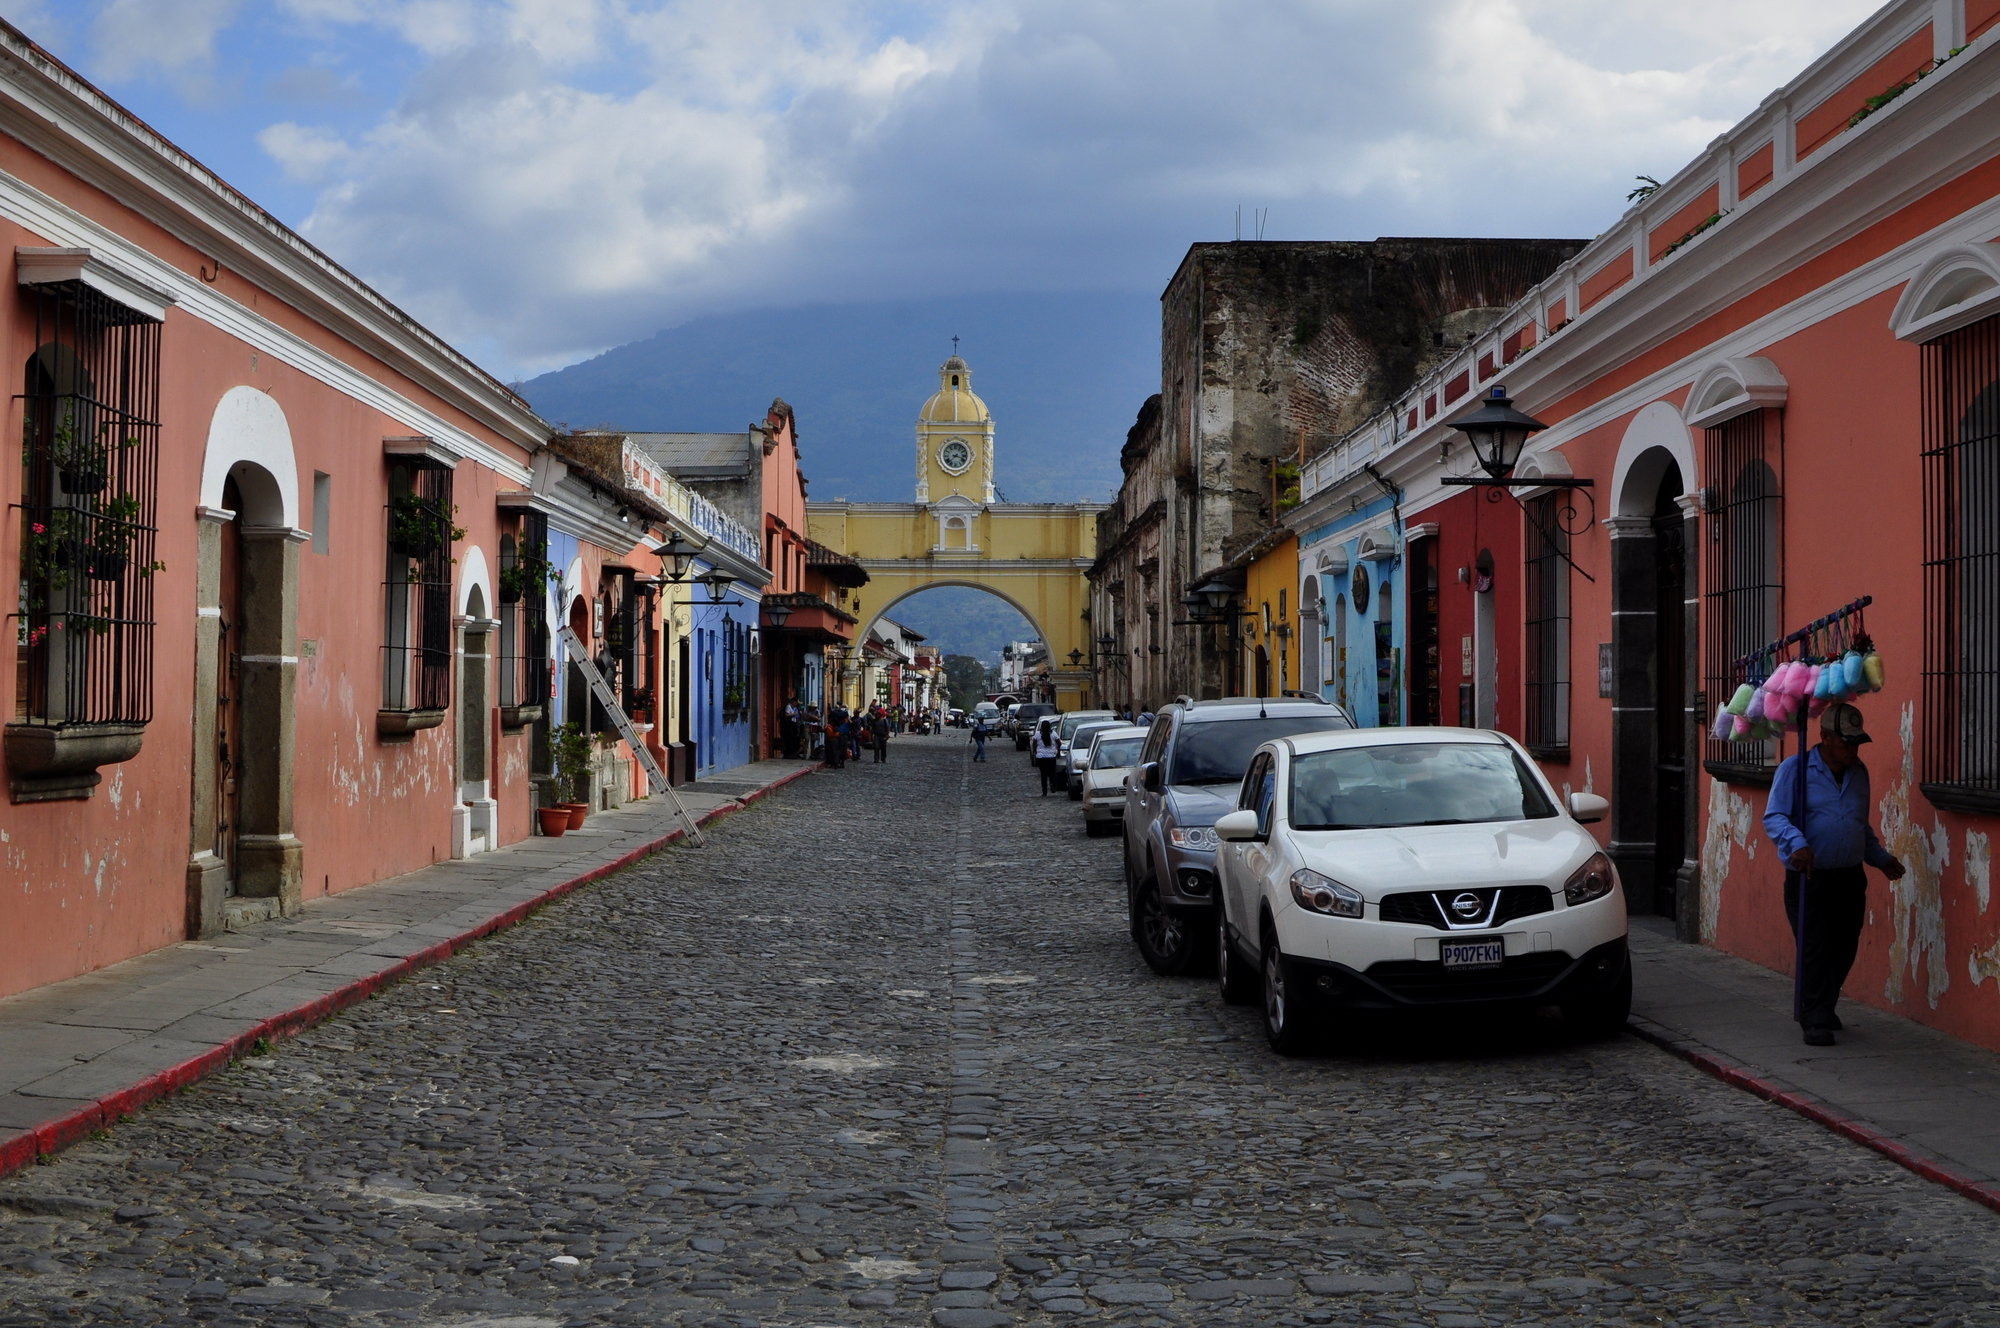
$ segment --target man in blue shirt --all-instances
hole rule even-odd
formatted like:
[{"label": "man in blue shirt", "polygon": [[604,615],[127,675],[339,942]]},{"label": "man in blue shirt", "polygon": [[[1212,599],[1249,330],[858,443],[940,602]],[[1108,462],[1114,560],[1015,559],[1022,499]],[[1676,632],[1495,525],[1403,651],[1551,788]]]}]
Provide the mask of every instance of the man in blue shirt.
[{"label": "man in blue shirt", "polygon": [[1788,920],[1799,945],[1798,1016],[1806,1045],[1831,1046],[1842,1024],[1835,1010],[1842,985],[1852,966],[1866,913],[1864,863],[1879,868],[1891,882],[1905,875],[1904,865],[1884,848],[1869,823],[1870,781],[1857,749],[1870,740],[1857,707],[1843,703],[1830,706],[1820,716],[1820,742],[1810,753],[1785,759],[1775,774],[1764,819],[1765,830],[1788,867],[1783,897]]}]

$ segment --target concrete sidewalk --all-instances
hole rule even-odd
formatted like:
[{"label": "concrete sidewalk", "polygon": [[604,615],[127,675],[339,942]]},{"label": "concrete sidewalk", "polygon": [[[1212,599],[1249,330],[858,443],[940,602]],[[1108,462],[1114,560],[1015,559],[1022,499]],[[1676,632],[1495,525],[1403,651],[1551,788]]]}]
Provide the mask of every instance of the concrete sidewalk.
[{"label": "concrete sidewalk", "polygon": [[[556,839],[535,838],[467,861],[449,862],[310,903],[301,914],[207,941],[183,944],[0,1002],[0,1175],[48,1154],[227,1064],[260,1043],[296,1032],[524,917],[550,900],[632,864],[684,834],[670,799],[657,798],[593,816],[585,828]],[[1638,976],[1632,1031],[1734,1085],[1772,1100],[1996,1210],[2000,1210],[2000,1140],[1989,1127],[2000,1107],[2000,1057],[1898,1017],[1847,1002],[1839,1046],[1807,1049],[1790,1021],[1790,978],[1716,951],[1679,943],[1663,919],[1637,919],[1631,936]],[[812,771],[811,762],[771,761],[738,768],[678,790],[698,822],[711,822]]]},{"label": "concrete sidewalk", "polygon": [[1834,1047],[1806,1047],[1792,1018],[1792,979],[1709,948],[1678,942],[1665,919],[1634,919],[1631,939],[1637,975],[1632,1031],[1724,1080],[1788,1108],[2000,1212],[2000,1139],[1991,1126],[2000,1109],[2000,1056],[1900,1017],[1843,999],[1840,1013],[1846,1025]]},{"label": "concrete sidewalk", "polygon": [[[0,1001],[0,1176],[68,1145],[130,1112],[226,1065],[259,1044],[309,1027],[405,975],[442,960],[478,938],[511,926],[554,898],[632,864],[687,833],[671,798],[659,796],[591,816],[583,829],[552,838],[535,837],[464,861],[450,861],[308,903],[300,914],[207,940],[182,943],[91,973]],[[775,759],[744,766],[675,790],[699,825],[718,819],[817,769],[816,763]]]}]

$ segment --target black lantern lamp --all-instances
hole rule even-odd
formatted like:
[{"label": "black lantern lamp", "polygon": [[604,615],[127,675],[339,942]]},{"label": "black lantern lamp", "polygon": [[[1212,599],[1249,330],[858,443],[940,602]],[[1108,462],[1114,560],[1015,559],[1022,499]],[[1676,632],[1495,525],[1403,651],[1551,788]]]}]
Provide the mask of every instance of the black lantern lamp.
[{"label": "black lantern lamp", "polygon": [[762,614],[767,626],[773,629],[782,629],[794,610],[786,605],[766,601],[762,606]]},{"label": "black lantern lamp", "polygon": [[1069,661],[1073,669],[1079,666],[1085,656],[1082,650],[1073,648],[1068,654]]},{"label": "black lantern lamp", "polygon": [[1529,435],[1548,426],[1514,408],[1504,386],[1497,385],[1491,388],[1482,407],[1449,425],[1466,434],[1471,443],[1478,464],[1493,480],[1504,481],[1511,477]]},{"label": "black lantern lamp", "polygon": [[736,580],[734,576],[718,569],[714,569],[693,578],[694,582],[704,587],[711,604],[721,603],[726,593]]},{"label": "black lantern lamp", "polygon": [[1207,612],[1218,617],[1225,615],[1236,596],[1236,590],[1219,579],[1213,579],[1195,588],[1192,594],[1200,599]]},{"label": "black lantern lamp", "polygon": [[667,579],[677,583],[683,581],[688,575],[695,557],[707,547],[708,541],[704,539],[690,540],[676,529],[668,538],[656,545],[653,550],[662,560]]},{"label": "black lantern lamp", "polygon": [[1097,652],[1101,655],[1110,655],[1117,647],[1117,640],[1111,635],[1107,634],[1098,638],[1095,643]]}]

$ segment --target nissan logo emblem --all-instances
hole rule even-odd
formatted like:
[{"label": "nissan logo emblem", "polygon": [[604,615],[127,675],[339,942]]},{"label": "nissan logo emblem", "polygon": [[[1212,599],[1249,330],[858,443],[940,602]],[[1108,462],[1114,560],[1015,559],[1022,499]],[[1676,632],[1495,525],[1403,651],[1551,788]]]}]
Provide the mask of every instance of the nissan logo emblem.
[{"label": "nissan logo emblem", "polygon": [[1469,920],[1478,917],[1484,910],[1484,902],[1475,894],[1467,892],[1457,895],[1451,902],[1451,909],[1458,917]]}]

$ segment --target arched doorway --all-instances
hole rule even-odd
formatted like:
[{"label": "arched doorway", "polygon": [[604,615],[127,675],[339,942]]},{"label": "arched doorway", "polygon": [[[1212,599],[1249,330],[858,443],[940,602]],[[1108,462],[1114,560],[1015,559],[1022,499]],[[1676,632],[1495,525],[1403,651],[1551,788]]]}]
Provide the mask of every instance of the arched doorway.
[{"label": "arched doorway", "polygon": [[188,871],[188,931],[199,936],[298,910],[302,903],[303,847],[293,834],[294,691],[296,682],[299,551],[309,534],[297,528],[296,466],[284,413],[266,393],[238,387],[225,394],[212,419],[203,469],[199,538],[190,861]]},{"label": "arched doorway", "polygon": [[[878,699],[886,662],[870,654],[869,643],[886,619],[925,638],[919,645],[938,649],[949,675],[951,658],[974,659],[989,675],[1003,668],[1002,648],[1024,642],[1043,642],[1048,652],[1030,664],[1023,659],[1005,664],[1022,676],[990,687],[982,683],[979,699],[992,690],[1016,690],[1022,699],[1040,699],[1044,686],[1061,686],[1069,699],[1066,710],[1105,704],[1099,692],[1114,684],[1093,678],[1092,655],[1100,652],[1074,645],[1079,657],[1076,665],[1058,654],[1037,617],[1013,597],[979,584],[954,579],[905,589],[859,614],[851,648],[836,650],[849,703],[871,704]],[[1122,661],[1124,651],[1115,647],[1102,653],[1106,674]],[[971,682],[970,665],[957,665],[962,686]],[[1042,672],[1050,674],[1048,685],[1037,680]],[[1058,680],[1079,678],[1072,688]]]},{"label": "arched doorway", "polygon": [[[1609,851],[1618,865],[1632,911],[1691,919],[1696,885],[1692,872],[1693,778],[1696,760],[1689,649],[1695,638],[1692,564],[1697,543],[1689,536],[1695,508],[1688,495],[1693,466],[1684,424],[1642,413],[1627,436],[1629,448],[1620,459],[1616,515],[1604,520],[1612,539],[1613,659],[1612,841]],[[1649,424],[1652,439],[1639,434]]]}]

